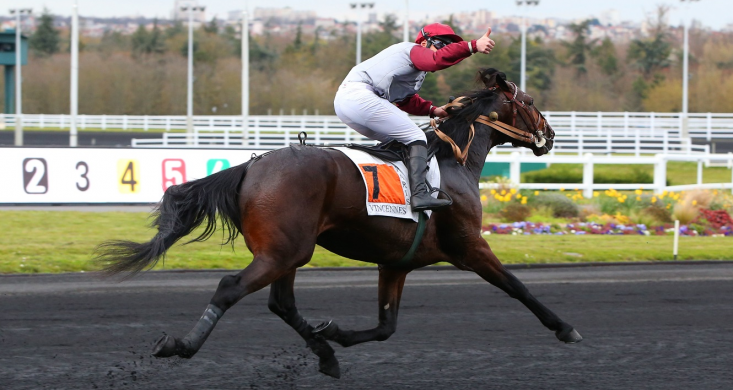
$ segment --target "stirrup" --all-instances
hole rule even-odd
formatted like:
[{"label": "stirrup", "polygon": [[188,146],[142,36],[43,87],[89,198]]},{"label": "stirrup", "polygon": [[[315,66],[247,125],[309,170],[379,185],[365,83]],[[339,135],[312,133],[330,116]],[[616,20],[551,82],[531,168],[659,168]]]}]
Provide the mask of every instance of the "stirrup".
[{"label": "stirrup", "polygon": [[453,204],[453,200],[451,196],[448,193],[441,189],[432,187],[428,185],[430,188],[430,189],[429,193],[432,194],[433,192],[437,192],[441,193],[447,197],[450,202],[446,207],[451,205]]}]

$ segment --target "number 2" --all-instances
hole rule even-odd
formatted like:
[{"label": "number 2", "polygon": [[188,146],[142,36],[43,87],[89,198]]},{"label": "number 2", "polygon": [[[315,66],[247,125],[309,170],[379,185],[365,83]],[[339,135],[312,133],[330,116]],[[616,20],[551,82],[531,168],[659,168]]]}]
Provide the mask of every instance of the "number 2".
[{"label": "number 2", "polygon": [[48,192],[48,183],[47,164],[44,158],[26,158],[23,162],[23,169],[24,189],[27,194],[44,194]]}]

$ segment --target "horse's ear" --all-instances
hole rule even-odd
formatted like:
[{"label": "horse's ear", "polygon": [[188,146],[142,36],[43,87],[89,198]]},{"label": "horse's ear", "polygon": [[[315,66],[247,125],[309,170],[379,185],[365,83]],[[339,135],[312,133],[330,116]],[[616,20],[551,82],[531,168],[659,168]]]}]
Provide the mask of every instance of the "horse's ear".
[{"label": "horse's ear", "polygon": [[502,90],[506,91],[510,91],[510,88],[506,82],[506,74],[494,68],[488,68],[479,70],[478,75],[478,80],[483,83],[486,88],[492,88],[498,85]]}]

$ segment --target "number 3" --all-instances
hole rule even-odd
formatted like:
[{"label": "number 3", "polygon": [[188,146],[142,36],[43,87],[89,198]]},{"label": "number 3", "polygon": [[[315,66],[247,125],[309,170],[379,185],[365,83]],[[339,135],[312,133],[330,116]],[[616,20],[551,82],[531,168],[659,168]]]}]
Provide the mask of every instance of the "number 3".
[{"label": "number 3", "polygon": [[83,192],[88,190],[90,186],[90,182],[88,177],[86,176],[89,172],[89,168],[87,163],[83,161],[81,161],[76,164],[76,168],[78,171],[80,167],[83,167],[84,169],[83,173],[80,173],[80,178],[84,180],[85,182],[84,186],[80,185],[77,181],[76,186],[78,190]]}]

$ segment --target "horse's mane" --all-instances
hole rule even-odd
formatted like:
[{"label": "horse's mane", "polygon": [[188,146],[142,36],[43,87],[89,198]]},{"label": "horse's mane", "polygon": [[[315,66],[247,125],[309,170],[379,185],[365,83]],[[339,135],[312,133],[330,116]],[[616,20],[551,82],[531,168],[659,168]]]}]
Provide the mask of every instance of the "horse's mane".
[{"label": "horse's mane", "polygon": [[[494,91],[485,89],[471,92],[462,96],[471,99],[472,103],[459,107],[449,107],[447,110],[451,117],[440,126],[441,131],[452,138],[458,147],[462,150],[465,148],[468,142],[470,133],[469,127],[479,115],[487,115],[492,109],[496,102],[498,94]],[[436,149],[436,156],[439,157],[453,158],[453,152],[451,146],[439,139],[434,132],[427,133],[428,143],[431,147]],[[476,137],[481,136],[477,132]]]}]

